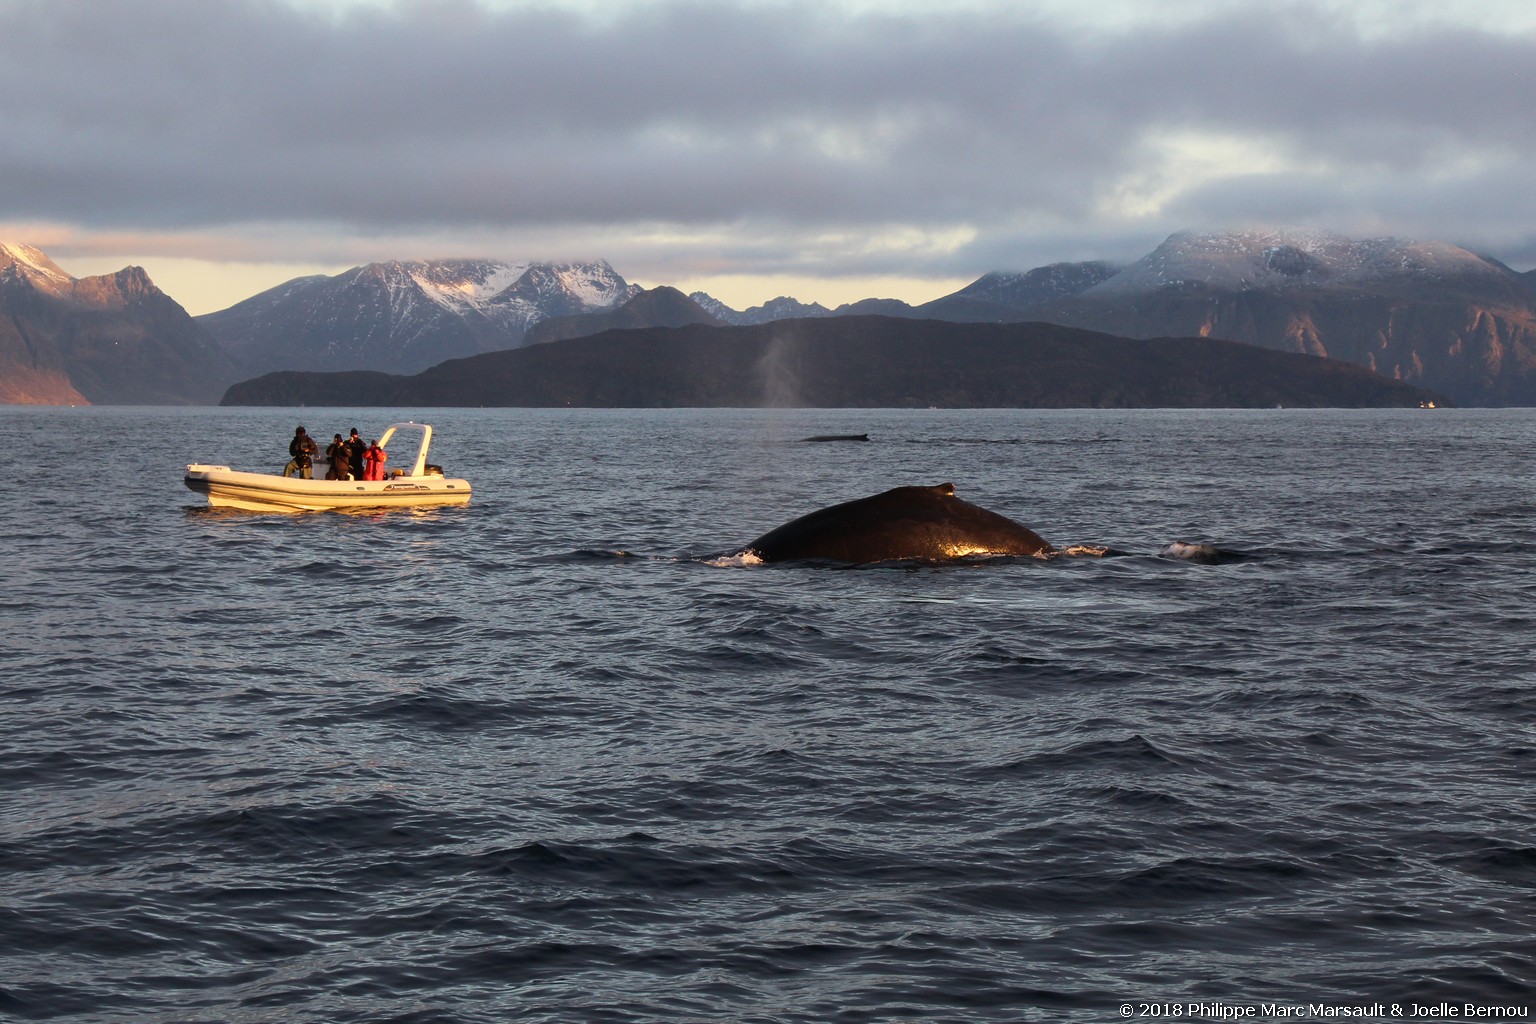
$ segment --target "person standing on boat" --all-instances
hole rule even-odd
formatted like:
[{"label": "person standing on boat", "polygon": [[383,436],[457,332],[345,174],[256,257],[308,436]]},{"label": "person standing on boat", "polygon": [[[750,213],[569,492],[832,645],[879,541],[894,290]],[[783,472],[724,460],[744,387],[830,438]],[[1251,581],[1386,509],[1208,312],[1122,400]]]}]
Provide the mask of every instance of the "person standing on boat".
[{"label": "person standing on boat", "polygon": [[318,445],[307,434],[303,425],[296,428],[294,437],[289,446],[291,459],[285,466],[283,474],[285,478],[296,472],[301,479],[312,479],[312,457],[319,452]]},{"label": "person standing on boat", "polygon": [[346,442],[349,455],[350,469],[353,479],[360,480],[365,479],[364,454],[367,446],[360,436],[357,428],[353,427],[350,431],[350,435]]},{"label": "person standing on boat", "polygon": [[366,465],[365,473],[363,479],[373,481],[382,481],[384,477],[383,463],[388,459],[385,450],[378,446],[376,440],[370,440],[364,456]]},{"label": "person standing on boat", "polygon": [[341,434],[333,434],[333,441],[326,450],[326,456],[331,464],[325,479],[330,480],[344,481],[350,478],[350,453],[347,445]]}]

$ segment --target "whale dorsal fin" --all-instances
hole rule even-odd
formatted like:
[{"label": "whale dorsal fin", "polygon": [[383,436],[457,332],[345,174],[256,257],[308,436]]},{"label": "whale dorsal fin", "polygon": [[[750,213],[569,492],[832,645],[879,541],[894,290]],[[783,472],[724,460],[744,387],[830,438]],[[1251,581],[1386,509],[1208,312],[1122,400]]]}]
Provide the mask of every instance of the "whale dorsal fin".
[{"label": "whale dorsal fin", "polygon": [[947,482],[936,486],[932,489],[937,493],[946,496],[952,496],[956,493],[953,483]]}]

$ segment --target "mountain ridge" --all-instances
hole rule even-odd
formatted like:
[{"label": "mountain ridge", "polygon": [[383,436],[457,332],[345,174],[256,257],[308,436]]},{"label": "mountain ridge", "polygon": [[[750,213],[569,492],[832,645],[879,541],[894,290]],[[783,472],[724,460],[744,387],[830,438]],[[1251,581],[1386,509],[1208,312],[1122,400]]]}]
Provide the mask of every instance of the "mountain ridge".
[{"label": "mountain ridge", "polygon": [[637,293],[621,305],[605,311],[548,318],[532,326],[524,337],[524,345],[542,344],[616,329],[662,327],[675,327],[693,323],[719,325],[724,323],[689,296],[670,286],[659,286]]},{"label": "mountain ridge", "polygon": [[1536,404],[1536,271],[1521,272],[1450,243],[1383,238],[1355,240],[1324,231],[1178,231],[1134,263],[1054,263],[1027,271],[990,273],[949,295],[915,306],[893,299],[867,299],[830,309],[784,296],[739,312],[701,292],[688,297],[665,285],[648,290],[626,282],[606,261],[523,263],[483,259],[388,261],[287,281],[223,310],[191,319],[138,268],[76,281],[35,246],[0,244],[0,402],[210,402],[230,383],[280,369],[361,370],[410,375],[450,359],[609,330],[713,322],[743,325],[870,315],[967,323],[1047,322],[1131,338],[1218,336],[1274,349],[1341,359],[1443,393],[1463,405]]}]

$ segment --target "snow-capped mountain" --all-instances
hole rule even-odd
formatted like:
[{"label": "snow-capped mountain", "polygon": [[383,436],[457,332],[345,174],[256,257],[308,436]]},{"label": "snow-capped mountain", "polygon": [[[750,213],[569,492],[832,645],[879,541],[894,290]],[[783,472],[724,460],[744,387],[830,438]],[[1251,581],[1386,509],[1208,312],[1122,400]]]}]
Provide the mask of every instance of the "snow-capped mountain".
[{"label": "snow-capped mountain", "polygon": [[1199,336],[1223,338],[1353,362],[1384,375],[1441,392],[1463,405],[1536,404],[1536,298],[1528,279],[1502,264],[1448,243],[1390,239],[1353,240],[1320,232],[1245,231],[1175,234],[1143,258],[1080,294],[1018,311],[1014,318],[1037,319],[1137,338]]},{"label": "snow-capped mountain", "polygon": [[1424,289],[1473,287],[1481,292],[1507,292],[1510,298],[1519,300],[1523,291],[1518,278],[1510,269],[1453,244],[1388,238],[1356,240],[1330,233],[1274,230],[1175,234],[1146,256],[1095,286],[1088,294],[1103,296],[1189,287],[1228,291],[1281,291],[1301,288],[1371,290],[1406,288],[1421,297]]},{"label": "snow-capped mountain", "polygon": [[788,296],[777,297],[761,305],[739,311],[699,290],[687,296],[706,312],[724,324],[739,326],[764,323],[776,320],[830,316],[835,314],[819,303],[805,303]]},{"label": "snow-capped mountain", "polygon": [[128,267],[113,274],[75,279],[34,246],[0,242],[0,402],[32,404],[196,404],[216,401],[234,373],[230,360],[179,304],[163,293],[140,267]]},{"label": "snow-capped mountain", "polygon": [[0,279],[8,283],[24,284],[37,291],[61,297],[66,296],[72,292],[75,279],[60,268],[42,251],[32,246],[18,243],[0,242]]},{"label": "snow-capped mountain", "polygon": [[298,278],[199,320],[252,374],[281,369],[327,370],[364,369],[413,373],[446,359],[520,346],[529,327],[548,317],[597,312],[621,305],[640,290],[628,284],[605,262],[559,264],[461,260],[375,262],[338,275]]}]

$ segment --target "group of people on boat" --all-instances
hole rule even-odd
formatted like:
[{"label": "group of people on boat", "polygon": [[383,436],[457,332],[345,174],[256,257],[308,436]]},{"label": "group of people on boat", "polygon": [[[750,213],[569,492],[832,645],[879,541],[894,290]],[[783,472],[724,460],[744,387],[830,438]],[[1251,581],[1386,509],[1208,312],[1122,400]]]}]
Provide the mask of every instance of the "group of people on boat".
[{"label": "group of people on boat", "polygon": [[[325,457],[330,464],[325,480],[383,480],[387,453],[373,440],[364,442],[355,426],[346,440],[338,433],[333,435],[333,442],[326,448]],[[283,471],[283,477],[296,475],[304,479],[313,479],[313,458],[319,454],[319,445],[307,434],[305,426],[299,425],[289,446],[290,459]]]}]

